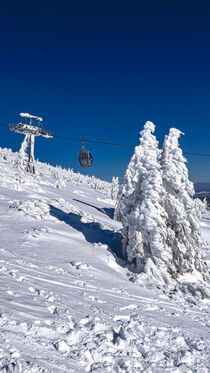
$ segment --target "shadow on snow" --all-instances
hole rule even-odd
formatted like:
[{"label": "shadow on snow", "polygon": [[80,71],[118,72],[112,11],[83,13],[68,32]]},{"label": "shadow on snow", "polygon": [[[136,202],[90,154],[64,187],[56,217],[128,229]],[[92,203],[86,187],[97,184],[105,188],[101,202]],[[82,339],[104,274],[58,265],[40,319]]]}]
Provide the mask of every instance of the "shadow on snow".
[{"label": "shadow on snow", "polygon": [[113,219],[114,215],[114,208],[100,208],[93,205],[80,200],[74,199],[73,200],[75,201],[86,205],[94,208],[100,212],[104,213],[106,215],[112,219]]},{"label": "shadow on snow", "polygon": [[[122,255],[122,251],[119,243],[121,242],[122,238],[122,234],[107,229],[103,229],[100,224],[95,222],[85,223],[81,221],[81,216],[73,213],[66,213],[60,209],[50,205],[50,214],[55,217],[59,220],[66,223],[70,226],[83,234],[86,240],[91,243],[99,243],[108,245],[109,250],[113,253],[115,257],[119,264],[124,266],[122,262],[123,258]],[[120,264],[119,262],[120,259]]]}]

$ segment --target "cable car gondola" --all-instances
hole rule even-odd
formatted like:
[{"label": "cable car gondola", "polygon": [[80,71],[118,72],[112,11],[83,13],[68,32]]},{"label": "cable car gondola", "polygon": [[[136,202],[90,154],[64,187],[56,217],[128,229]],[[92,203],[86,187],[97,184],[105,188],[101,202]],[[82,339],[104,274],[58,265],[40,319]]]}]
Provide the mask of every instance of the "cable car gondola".
[{"label": "cable car gondola", "polygon": [[85,143],[85,139],[82,139],[82,149],[79,154],[79,162],[81,167],[92,167],[93,163],[93,159],[92,155],[90,151],[86,149],[84,143]]}]

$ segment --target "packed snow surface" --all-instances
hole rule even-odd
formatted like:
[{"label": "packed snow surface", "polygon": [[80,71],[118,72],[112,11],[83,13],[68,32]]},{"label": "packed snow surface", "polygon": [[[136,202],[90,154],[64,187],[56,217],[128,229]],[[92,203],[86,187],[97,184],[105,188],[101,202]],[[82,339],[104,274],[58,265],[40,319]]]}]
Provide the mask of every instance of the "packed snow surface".
[{"label": "packed snow surface", "polygon": [[[138,281],[138,275],[130,271],[122,259],[121,252],[121,224],[113,219],[114,202],[110,198],[111,187],[106,183],[64,170],[40,163],[36,164],[36,175],[21,175],[16,172],[14,167],[16,155],[6,149],[0,151],[0,372],[7,373],[22,372],[26,373],[93,372],[191,373],[206,373],[210,372],[209,343],[210,320],[208,300],[197,299],[191,295],[172,294],[168,297],[163,292]],[[205,243],[203,248],[208,264],[210,257],[210,214],[206,213],[201,220],[202,235]]]}]

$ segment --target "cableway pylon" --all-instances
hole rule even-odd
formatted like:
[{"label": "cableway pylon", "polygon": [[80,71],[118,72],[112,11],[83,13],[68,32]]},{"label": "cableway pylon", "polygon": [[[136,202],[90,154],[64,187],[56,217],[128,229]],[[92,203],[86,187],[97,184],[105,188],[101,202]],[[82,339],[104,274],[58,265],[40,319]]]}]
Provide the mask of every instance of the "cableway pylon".
[{"label": "cableway pylon", "polygon": [[26,153],[28,147],[29,148],[28,155],[28,159],[26,167],[26,171],[27,171],[34,174],[35,172],[35,167],[34,165],[35,161],[34,154],[35,136],[41,136],[47,138],[53,138],[53,134],[48,132],[43,128],[42,123],[42,118],[37,116],[31,115],[27,113],[20,113],[20,115],[23,119],[24,124],[21,122],[16,125],[13,124],[9,125],[10,130],[14,132],[24,134],[25,136],[24,140],[21,146],[20,153],[23,157]]}]

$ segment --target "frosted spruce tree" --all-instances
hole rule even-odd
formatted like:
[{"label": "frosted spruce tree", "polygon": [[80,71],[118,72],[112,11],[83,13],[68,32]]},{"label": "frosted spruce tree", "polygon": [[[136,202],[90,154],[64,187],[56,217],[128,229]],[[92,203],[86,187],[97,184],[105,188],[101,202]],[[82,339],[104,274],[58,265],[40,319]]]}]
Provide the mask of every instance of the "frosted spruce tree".
[{"label": "frosted spruce tree", "polygon": [[200,203],[193,199],[194,191],[193,183],[189,181],[188,172],[186,165],[186,160],[183,156],[182,151],[179,146],[178,140],[182,132],[175,128],[171,128],[168,135],[165,138],[163,146],[162,158],[163,184],[166,192],[164,206],[168,216],[167,221],[167,225],[174,231],[174,238],[171,243],[172,247],[172,255],[173,265],[171,268],[171,275],[178,280],[194,282],[207,281],[207,267],[202,258],[200,230],[199,223],[199,216],[201,209]]},{"label": "frosted spruce tree", "polygon": [[14,162],[14,167],[16,171],[15,176],[15,178],[18,182],[23,183],[26,181],[26,174],[28,163],[28,155],[26,151],[28,144],[28,135],[25,135],[19,151],[16,156]]},{"label": "frosted spruce tree", "polygon": [[122,221],[122,215],[127,215],[131,210],[134,203],[134,192],[136,189],[136,185],[138,181],[139,170],[138,165],[138,155],[135,151],[128,166],[125,174],[123,182],[120,186],[119,188],[117,201],[114,213],[114,219],[118,221]]},{"label": "frosted spruce tree", "polygon": [[22,141],[21,147],[18,153],[17,158],[16,167],[17,167],[19,171],[26,171],[28,162],[28,156],[26,152],[26,151],[28,144],[28,139],[29,135],[25,135],[24,138],[23,143]]},{"label": "frosted spruce tree", "polygon": [[66,184],[62,174],[62,169],[60,167],[56,166],[53,171],[53,175],[55,179],[55,184],[56,188],[61,189],[61,188],[65,188],[66,186]]},{"label": "frosted spruce tree", "polygon": [[161,166],[158,160],[160,152],[158,148],[158,142],[153,134],[155,127],[152,122],[146,122],[144,128],[141,132],[140,145],[135,148],[135,152],[128,166],[123,183],[120,200],[117,207],[120,211],[123,228],[123,251],[125,256],[129,262],[136,266],[136,272],[143,273],[149,279],[158,286],[170,288],[174,281],[170,275],[170,266],[173,258],[170,244],[170,240],[173,239],[173,232],[166,224],[168,218],[164,208],[163,203],[165,196],[165,192],[162,181],[162,177]]},{"label": "frosted spruce tree", "polygon": [[113,177],[112,180],[110,194],[111,199],[115,201],[115,199],[116,201],[118,196],[119,190],[119,181],[118,177]]}]

